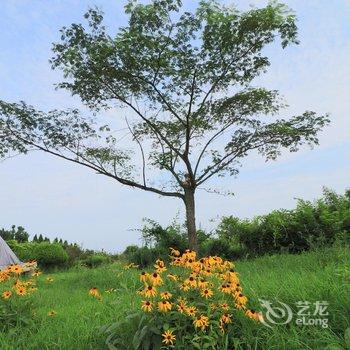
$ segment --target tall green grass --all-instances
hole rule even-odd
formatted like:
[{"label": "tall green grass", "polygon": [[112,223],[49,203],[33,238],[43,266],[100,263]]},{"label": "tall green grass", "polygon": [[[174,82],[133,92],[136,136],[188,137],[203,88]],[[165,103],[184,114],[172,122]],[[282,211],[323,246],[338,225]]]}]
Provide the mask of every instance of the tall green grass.
[{"label": "tall green grass", "polygon": [[[256,310],[261,309],[259,298],[275,302],[280,301],[290,305],[296,313],[295,302],[307,300],[312,303],[318,300],[329,301],[329,328],[325,329],[319,326],[298,326],[293,323],[285,325],[276,325],[271,328],[246,320],[237,340],[236,349],[274,349],[278,350],[323,349],[333,350],[350,348],[344,339],[345,330],[350,327],[350,249],[337,247],[298,255],[278,255],[262,257],[252,261],[237,262],[236,267],[245,291]],[[36,295],[37,300],[36,321],[32,326],[11,329],[9,332],[0,334],[0,350],[38,349],[105,349],[104,336],[100,331],[101,326],[120,320],[139,307],[139,299],[135,294],[138,284],[138,270],[124,270],[120,263],[105,267],[93,269],[73,269],[66,272],[59,272],[39,277],[40,290]],[[97,286],[104,294],[101,302],[88,295],[89,288]],[[56,310],[57,316],[47,317],[49,310]],[[45,282],[48,275],[55,280],[51,283]],[[105,293],[110,288],[115,288],[113,292]]]}]

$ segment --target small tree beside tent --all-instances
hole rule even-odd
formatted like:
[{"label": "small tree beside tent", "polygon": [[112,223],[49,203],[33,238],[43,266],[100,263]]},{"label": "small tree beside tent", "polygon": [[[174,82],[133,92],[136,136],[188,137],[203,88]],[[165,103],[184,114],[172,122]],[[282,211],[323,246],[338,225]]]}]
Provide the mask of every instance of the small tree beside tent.
[{"label": "small tree beside tent", "polygon": [[[254,86],[254,79],[266,71],[270,63],[264,52],[264,48],[279,38],[282,47],[298,43],[295,15],[284,5],[274,2],[262,8],[252,8],[242,13],[234,7],[221,5],[211,0],[199,2],[198,8],[193,13],[183,10],[180,0],[154,0],[146,5],[130,0],[125,7],[130,22],[112,37],[103,24],[103,13],[97,9],[91,9],[84,15],[88,25],[74,24],[61,30],[61,41],[53,45],[52,67],[63,71],[66,80],[57,85],[77,96],[95,113],[92,119],[75,110],[42,112],[24,103],[11,103],[0,101],[0,157],[7,157],[9,152],[26,153],[32,150],[39,150],[83,166],[125,185],[168,197],[180,198],[184,203],[190,248],[197,249],[197,239],[195,213],[195,195],[198,188],[203,187],[216,176],[237,174],[241,160],[254,150],[269,160],[276,159],[283,148],[295,153],[302,144],[317,145],[319,132],[328,122],[328,118],[310,111],[288,118],[279,118],[285,105],[277,91]],[[112,110],[119,121],[124,121],[127,132],[124,147],[111,125],[105,125],[103,110]],[[126,113],[114,107],[125,106]]]}]

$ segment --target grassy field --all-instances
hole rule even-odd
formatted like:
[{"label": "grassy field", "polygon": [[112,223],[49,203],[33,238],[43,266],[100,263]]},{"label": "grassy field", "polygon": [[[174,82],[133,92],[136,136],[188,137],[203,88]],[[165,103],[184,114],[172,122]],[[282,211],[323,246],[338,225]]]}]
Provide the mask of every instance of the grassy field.
[{"label": "grassy field", "polygon": [[[329,302],[329,327],[325,329],[320,326],[299,326],[294,323],[283,325],[276,325],[271,328],[249,321],[239,336],[240,340],[237,344],[237,349],[274,349],[279,350],[320,349],[337,350],[350,348],[344,337],[345,330],[350,326],[350,250],[345,248],[334,248],[298,255],[267,256],[251,261],[236,262],[236,266],[246,294],[254,303],[257,310],[261,309],[258,299],[284,302],[292,307],[293,311],[297,312],[296,301],[308,301],[312,303],[318,300]],[[0,350],[37,349],[105,349],[104,337],[100,332],[100,327],[106,324],[110,324],[124,317],[139,307],[139,300],[134,291],[138,285],[138,271],[133,269],[125,271],[119,263],[107,267],[92,269],[72,269],[68,271],[41,275],[39,279],[40,289],[36,296],[38,306],[36,313],[38,322],[33,326],[24,327],[0,334]],[[102,302],[88,296],[88,290],[95,286],[104,291],[114,287],[116,292],[108,293],[104,292]],[[49,318],[46,314],[51,310],[57,311],[57,315]],[[47,282],[46,277],[52,277],[54,282]]]}]

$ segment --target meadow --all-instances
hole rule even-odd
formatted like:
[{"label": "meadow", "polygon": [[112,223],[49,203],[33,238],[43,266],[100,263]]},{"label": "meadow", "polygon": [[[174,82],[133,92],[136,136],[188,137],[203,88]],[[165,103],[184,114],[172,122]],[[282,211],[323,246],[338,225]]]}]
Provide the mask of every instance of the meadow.
[{"label": "meadow", "polygon": [[[297,313],[296,302],[301,301],[325,301],[329,302],[328,329],[320,326],[297,325],[292,322],[285,325],[274,325],[270,328],[247,319],[244,323],[244,327],[237,336],[236,349],[274,349],[278,350],[321,349],[335,350],[350,349],[350,248],[335,247],[294,255],[287,254],[266,256],[247,261],[236,261],[236,267],[246,294],[253,303],[256,310],[262,310],[258,299],[270,300],[275,303],[281,301],[289,305]],[[35,322],[24,327],[13,328],[0,334],[0,349],[5,350],[32,349],[106,349],[105,334],[101,332],[101,327],[124,319],[134,311],[140,308],[140,297],[135,293],[139,286],[139,279],[140,270],[133,268],[126,270],[121,262],[98,268],[90,269],[81,267],[54,273],[45,273],[38,278],[39,289],[36,296]],[[102,300],[91,297],[88,290],[93,287],[98,288],[102,294]],[[49,311],[55,311],[55,316],[48,316]],[[131,339],[129,339],[129,349],[133,349]]]}]

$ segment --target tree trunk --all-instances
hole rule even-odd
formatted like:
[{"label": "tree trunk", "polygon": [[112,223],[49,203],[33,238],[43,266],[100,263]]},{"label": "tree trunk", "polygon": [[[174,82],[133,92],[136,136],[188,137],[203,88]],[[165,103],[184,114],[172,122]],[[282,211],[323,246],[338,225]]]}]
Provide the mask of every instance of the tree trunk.
[{"label": "tree trunk", "polygon": [[195,191],[192,189],[186,189],[185,192],[184,200],[186,208],[186,224],[188,233],[189,247],[191,249],[197,252],[198,252],[198,248],[197,233],[196,229],[195,210],[195,195],[194,197]]}]

